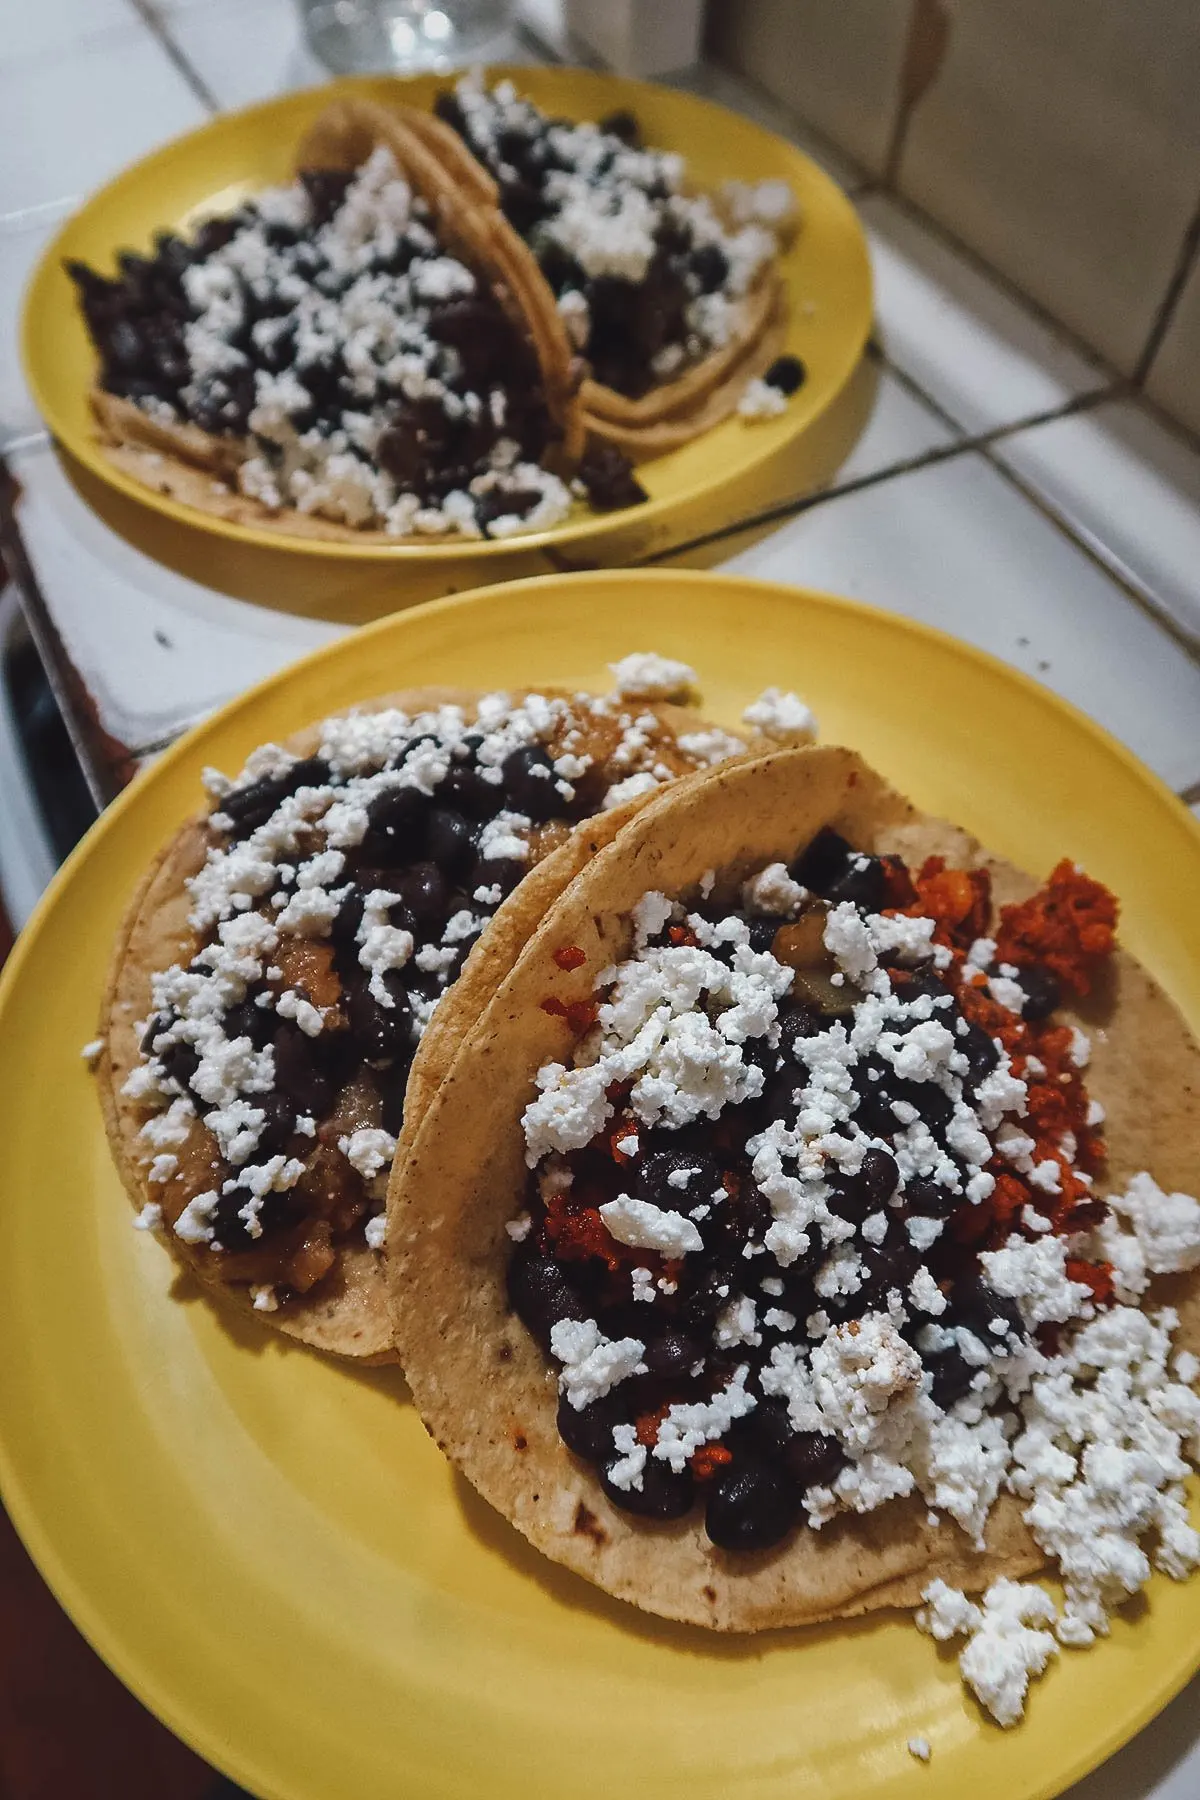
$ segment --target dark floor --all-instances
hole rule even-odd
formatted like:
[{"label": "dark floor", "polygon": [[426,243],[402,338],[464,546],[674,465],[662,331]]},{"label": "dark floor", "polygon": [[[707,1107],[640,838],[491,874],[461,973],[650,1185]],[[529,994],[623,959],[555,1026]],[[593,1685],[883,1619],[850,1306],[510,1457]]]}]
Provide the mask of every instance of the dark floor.
[{"label": "dark floor", "polygon": [[[0,1800],[213,1800],[236,1793],[141,1706],[91,1650],[49,1592],[9,1522],[0,1511]],[[8,922],[0,908],[0,964],[13,942]]]},{"label": "dark floor", "polygon": [[152,1717],[117,1680],[83,1640],[46,1588],[9,1522],[0,1513],[0,1800],[215,1800],[220,1789],[213,1771]]}]

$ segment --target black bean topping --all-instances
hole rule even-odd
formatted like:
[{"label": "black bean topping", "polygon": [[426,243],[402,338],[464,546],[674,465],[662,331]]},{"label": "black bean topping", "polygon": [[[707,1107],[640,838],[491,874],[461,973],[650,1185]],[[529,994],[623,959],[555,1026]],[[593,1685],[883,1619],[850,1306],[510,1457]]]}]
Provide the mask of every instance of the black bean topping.
[{"label": "black bean topping", "polygon": [[627,109],[617,109],[603,116],[599,122],[599,130],[604,134],[616,137],[629,148],[637,149],[642,147],[641,127],[634,113]]},{"label": "black bean topping", "polygon": [[226,1037],[231,1041],[241,1037],[248,1037],[256,1050],[261,1050],[270,1042],[277,1028],[278,1020],[271,1006],[258,1006],[249,995],[245,1000],[226,1012],[223,1019],[223,1029]]},{"label": "black bean topping", "polygon": [[[692,1152],[684,1146],[662,1150],[653,1150],[641,1156],[637,1165],[636,1196],[664,1209],[686,1212],[698,1204],[710,1202],[720,1179],[716,1159],[710,1151]],[[671,1182],[671,1176],[681,1177],[686,1173],[688,1180],[681,1186]]]},{"label": "black bean topping", "polygon": [[[695,1495],[694,1480],[687,1470],[677,1474],[661,1461],[649,1456],[642,1472],[642,1487],[625,1489],[614,1485],[610,1479],[608,1467],[602,1470],[600,1477],[601,1486],[612,1504],[622,1510],[646,1519],[666,1521],[682,1518],[691,1510]],[[614,1454],[612,1462],[619,1460]]]},{"label": "black bean topping", "polygon": [[763,1550],[779,1542],[795,1525],[798,1509],[795,1493],[784,1477],[767,1463],[739,1456],[725,1471],[715,1477],[710,1486],[705,1515],[705,1529],[710,1540],[724,1550],[739,1552]]},{"label": "black bean topping", "polygon": [[947,1218],[961,1202],[962,1196],[941,1184],[925,1178],[913,1178],[906,1182],[903,1196],[906,1210],[913,1214],[938,1218]]},{"label": "black bean topping", "polygon": [[454,877],[463,873],[474,860],[476,829],[462,814],[445,807],[433,807],[428,817],[426,828],[425,847],[430,858],[447,876]]},{"label": "black bean topping", "polygon": [[361,858],[387,868],[409,862],[421,856],[430,802],[416,787],[404,786],[386,790],[371,801],[367,809],[368,829],[357,851]]},{"label": "black bean topping", "polygon": [[318,1066],[314,1043],[292,1023],[284,1023],[278,1027],[274,1040],[275,1091],[292,1105],[296,1113],[320,1119],[331,1109],[334,1098],[334,1085]]},{"label": "black bean topping", "polygon": [[723,286],[729,273],[729,262],[719,246],[710,243],[703,245],[692,251],[688,259],[689,269],[696,278],[703,293],[713,292]]},{"label": "black bean topping", "polygon": [[284,799],[296,793],[303,786],[324,786],[330,779],[330,766],[318,757],[300,759],[281,775],[262,778],[244,787],[234,789],[219,801],[219,811],[234,822],[228,835],[235,840],[246,836],[269,819]]},{"label": "black bean topping", "polygon": [[877,1208],[883,1206],[895,1192],[899,1182],[899,1171],[895,1159],[885,1151],[872,1147],[865,1152],[858,1178],[872,1204]]},{"label": "black bean topping", "polygon": [[803,362],[795,355],[785,354],[777,358],[766,371],[764,378],[767,384],[774,387],[789,397],[795,393],[806,380],[807,371]]},{"label": "black bean topping", "polygon": [[956,1034],[955,1048],[966,1057],[968,1064],[968,1079],[977,1082],[981,1080],[996,1067],[1000,1057],[1000,1050],[995,1040],[979,1026],[972,1022],[965,1033]]},{"label": "black bean topping", "polygon": [[534,1337],[548,1350],[552,1327],[562,1319],[581,1321],[588,1317],[588,1311],[573,1290],[559,1265],[526,1245],[518,1247],[509,1264],[507,1279],[508,1300],[514,1311]]},{"label": "black bean topping", "polygon": [[392,890],[400,895],[404,907],[410,917],[422,931],[432,934],[443,926],[449,915],[451,889],[446,875],[436,862],[423,860],[415,864],[392,882]]},{"label": "black bean topping", "polygon": [[511,752],[501,766],[503,790],[506,804],[511,811],[528,816],[534,823],[544,822],[563,811],[563,800],[557,788],[551,759],[540,745],[524,745]]},{"label": "black bean topping", "polygon": [[477,888],[488,888],[499,887],[502,899],[513,891],[527,872],[528,864],[512,858],[495,858],[491,859],[481,859],[475,864],[468,882],[472,895]]},{"label": "black bean topping", "polygon": [[585,451],[578,470],[578,478],[584,486],[590,505],[597,511],[610,511],[645,503],[650,497],[634,473],[631,459],[616,446],[592,439]]},{"label": "black bean topping", "polygon": [[328,223],[344,202],[354,172],[329,169],[309,169],[300,171],[299,177],[308,195],[312,210],[314,224],[318,226]]},{"label": "black bean topping", "polygon": [[199,1066],[199,1057],[192,1045],[178,1041],[173,1043],[160,1055],[159,1060],[167,1077],[178,1084],[182,1092],[186,1093],[191,1080]]},{"label": "black bean topping", "polygon": [[973,1378],[979,1371],[966,1361],[955,1346],[948,1346],[940,1351],[923,1353],[923,1361],[931,1373],[931,1396],[935,1404],[947,1410],[970,1391]]},{"label": "black bean topping", "polygon": [[802,1056],[798,1048],[804,1039],[811,1038],[825,1029],[825,1021],[812,1008],[793,1000],[784,1000],[780,1006],[778,1016],[780,1035],[779,1050],[784,1057],[798,1063],[802,1063]]},{"label": "black bean topping", "polygon": [[478,769],[466,764],[457,764],[452,766],[437,790],[437,799],[441,805],[452,807],[471,819],[484,820],[494,815],[503,805],[500,785],[487,781]]},{"label": "black bean topping", "polygon": [[375,1063],[411,1054],[414,1028],[412,1008],[407,982],[402,971],[396,970],[385,973],[382,983],[393,1004],[385,1007],[371,990],[368,978],[363,974],[352,979],[346,988],[346,1005],[350,1033],[356,1048],[367,1062]]},{"label": "black bean topping", "polygon": [[812,891],[833,902],[847,901],[871,911],[877,911],[883,902],[885,894],[885,870],[880,860],[856,851],[838,833],[827,827],[820,831],[789,869],[793,878]]},{"label": "black bean topping", "polygon": [[395,1137],[399,1136],[404,1120],[404,1105],[410,1064],[402,1052],[387,1069],[376,1072],[376,1082],[381,1096],[381,1122],[383,1129]]},{"label": "black bean topping", "polygon": [[149,1057],[153,1052],[154,1038],[168,1030],[174,1021],[175,1015],[169,1012],[155,1014],[151,1017],[139,1042],[139,1048],[142,1055]]},{"label": "black bean topping", "polygon": [[748,920],[749,948],[758,953],[770,953],[779,925],[779,919],[756,917]]},{"label": "black bean topping", "polygon": [[796,1434],[790,1421],[787,1401],[778,1396],[762,1396],[752,1411],[733,1423],[728,1434],[731,1446],[744,1445],[759,1456],[771,1460],[779,1460]]},{"label": "black bean topping", "polygon": [[295,1134],[296,1124],[296,1112],[294,1107],[282,1093],[274,1091],[253,1096],[251,1104],[263,1112],[264,1120],[254,1152],[254,1160],[260,1162],[274,1155],[282,1153]]},{"label": "black bean topping", "polygon": [[765,1121],[779,1121],[790,1127],[795,1123],[802,1095],[808,1083],[809,1076],[806,1068],[793,1065],[786,1065],[767,1077],[761,1099],[757,1102]]},{"label": "black bean topping", "polygon": [[810,1431],[795,1434],[786,1445],[781,1459],[786,1472],[802,1491],[814,1486],[830,1485],[847,1461],[844,1451],[836,1437]]},{"label": "black bean topping", "polygon": [[1026,1020],[1037,1022],[1044,1020],[1061,1005],[1062,995],[1059,982],[1050,970],[1041,965],[1036,964],[1020,967],[1017,979],[1026,996],[1021,1012]]},{"label": "black bean topping", "polygon": [[569,1449],[577,1455],[597,1463],[609,1461],[614,1455],[613,1428],[625,1418],[621,1402],[612,1394],[580,1409],[574,1407],[566,1395],[560,1397],[556,1419],[559,1436]]},{"label": "black bean topping", "polygon": [[855,1298],[856,1305],[871,1306],[884,1302],[888,1292],[894,1290],[903,1295],[920,1265],[920,1256],[905,1237],[904,1241],[898,1240],[879,1247],[866,1246],[861,1249],[862,1286]]},{"label": "black bean topping", "polygon": [[[993,1349],[1004,1344],[1006,1339],[1013,1344],[1027,1342],[1028,1336],[1015,1300],[997,1293],[977,1272],[960,1278],[951,1289],[950,1314]],[[991,1330],[993,1323],[1006,1327],[1005,1335]]]},{"label": "black bean topping", "polygon": [[669,1329],[649,1341],[646,1346],[644,1360],[650,1373],[662,1377],[681,1377],[689,1375],[694,1366],[703,1360],[703,1349],[696,1339],[677,1329]]}]

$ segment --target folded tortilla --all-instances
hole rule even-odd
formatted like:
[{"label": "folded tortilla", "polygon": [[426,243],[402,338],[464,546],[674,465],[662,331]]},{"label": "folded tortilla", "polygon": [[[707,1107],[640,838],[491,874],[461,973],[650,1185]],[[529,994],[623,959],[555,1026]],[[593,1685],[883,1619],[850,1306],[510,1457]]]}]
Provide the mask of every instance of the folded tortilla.
[{"label": "folded tortilla", "polygon": [[[172,1255],[212,1293],[244,1314],[254,1311],[248,1286],[224,1279],[218,1258],[179,1239],[170,1228],[191,1195],[149,1182],[147,1147],[138,1132],[154,1110],[122,1093],[124,1082],[140,1062],[138,1026],[152,1013],[151,976],[177,962],[185,965],[201,946],[187,919],[192,903],[185,883],[203,866],[212,838],[203,813],[191,818],[163,849],[133,896],[115,945],[98,1031],[104,1047],[96,1072],[110,1148],[131,1201],[139,1211],[148,1201],[162,1204],[167,1227],[163,1235]],[[422,1118],[459,1049],[459,1031],[482,1010],[550,906],[596,851],[608,844],[645,801],[638,798],[580,823],[567,840],[537,863],[499,907],[469,955],[453,989],[458,1000],[449,1019],[442,1019],[443,999],[421,1041],[410,1069],[397,1160],[404,1160]],[[255,1318],[317,1349],[367,1362],[394,1361],[391,1321],[381,1255],[358,1241],[340,1245],[337,1265],[310,1291],[269,1312],[254,1312]],[[386,695],[355,710],[395,707],[411,715],[444,705],[461,704],[470,714],[481,696],[474,691],[429,687]],[[706,728],[706,721],[687,708],[656,702],[652,709],[679,732]],[[314,727],[288,741],[287,748],[300,757],[316,753],[320,733]],[[521,704],[528,690],[513,690],[513,705]],[[560,690],[543,687],[537,691],[552,696]]]},{"label": "folded tortilla", "polygon": [[[542,275],[531,252],[501,214],[490,179],[443,122],[405,106],[384,108],[368,100],[338,100],[319,115],[297,148],[295,168],[357,169],[381,143],[391,150],[401,174],[430,208],[439,242],[486,278],[498,303],[535,350],[548,411],[562,433],[552,461],[557,473],[571,475],[582,453],[586,429],[577,391],[579,372],[551,295],[547,306]],[[339,542],[430,543],[428,535],[393,536],[379,527],[356,528],[290,507],[272,509],[237,489],[237,468],[253,450],[247,439],[207,433],[195,424],[153,418],[133,402],[95,387],[89,396],[107,460],[145,486],[212,516],[293,536]]]},{"label": "folded tortilla", "polygon": [[[844,1515],[819,1531],[802,1529],[774,1550],[731,1557],[707,1539],[701,1509],[676,1524],[638,1521],[610,1505],[593,1471],[569,1453],[556,1432],[557,1382],[545,1354],[508,1308],[505,1280],[511,1245],[503,1226],[522,1208],[527,1175],[521,1119],[540,1065],[569,1056],[571,1040],[563,1022],[540,1006],[549,995],[568,1003],[591,997],[596,974],[629,954],[632,906],[650,889],[687,897],[708,869],[736,879],[776,860],[788,861],[827,824],[860,849],[991,870],[996,904],[1024,898],[1038,885],[951,824],[921,814],[847,749],[785,750],[686,779],[641,811],[565,890],[477,1017],[462,1021],[462,1045],[404,1161],[395,1167],[389,1195],[389,1278],[398,1349],[418,1407],[433,1439],[484,1497],[539,1549],[614,1595],[659,1615],[721,1630],[755,1630],[850,1616],[885,1606],[914,1606],[934,1575],[968,1591],[1033,1572],[1046,1562],[1014,1497],[1003,1494],[992,1510],[982,1553],[952,1521],[931,1525],[924,1500],[899,1500],[863,1517]],[[1132,957],[1118,950],[1108,974],[1084,1004],[1059,1010],[1093,1037],[1088,1087],[1107,1109],[1110,1186],[1146,1168],[1165,1189],[1193,1184],[1200,1157],[1200,1049],[1171,1002]],[[1156,1283],[1150,1298],[1181,1307],[1178,1345],[1200,1349],[1199,1273]],[[564,974],[552,956],[565,943],[586,951],[584,966]]]}]

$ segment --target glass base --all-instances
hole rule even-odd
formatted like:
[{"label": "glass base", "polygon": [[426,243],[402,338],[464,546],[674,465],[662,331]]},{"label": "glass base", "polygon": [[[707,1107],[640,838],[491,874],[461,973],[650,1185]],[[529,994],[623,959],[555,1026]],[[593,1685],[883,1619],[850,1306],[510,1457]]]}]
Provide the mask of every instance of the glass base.
[{"label": "glass base", "polygon": [[333,73],[398,72],[448,69],[486,60],[509,47],[506,32],[512,9],[504,0],[378,0],[301,0],[300,8],[307,42],[316,57]]}]

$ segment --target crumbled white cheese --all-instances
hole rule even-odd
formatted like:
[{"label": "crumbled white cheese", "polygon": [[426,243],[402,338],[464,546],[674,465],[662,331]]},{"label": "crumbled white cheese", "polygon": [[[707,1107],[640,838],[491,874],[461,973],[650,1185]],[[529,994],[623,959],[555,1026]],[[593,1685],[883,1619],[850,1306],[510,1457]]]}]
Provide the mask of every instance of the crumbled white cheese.
[{"label": "crumbled white cheese", "polygon": [[173,1229],[182,1242],[190,1244],[206,1244],[212,1242],[214,1235],[212,1216],[218,1203],[219,1195],[214,1189],[193,1197],[184,1208],[175,1222]]},{"label": "crumbled white cheese", "polygon": [[163,1222],[163,1212],[160,1204],[153,1202],[147,1202],[132,1221],[134,1228],[140,1231],[157,1231],[161,1229]]},{"label": "crumbled white cheese", "polygon": [[1109,1195],[1109,1203],[1116,1212],[1129,1221],[1144,1255],[1147,1267],[1152,1274],[1167,1274],[1190,1270],[1200,1265],[1200,1201],[1182,1192],[1165,1193],[1148,1173],[1141,1172],[1131,1178],[1124,1193]]},{"label": "crumbled white cheese", "polygon": [[765,689],[759,697],[745,708],[742,714],[743,722],[763,736],[780,743],[804,743],[814,741],[818,733],[818,722],[811,710],[796,693],[772,686]]},{"label": "crumbled white cheese", "polygon": [[703,1241],[697,1228],[689,1219],[677,1211],[662,1209],[650,1203],[623,1194],[599,1207],[599,1212],[609,1233],[618,1241],[632,1247],[655,1250],[668,1259],[678,1258],[703,1249]]},{"label": "crumbled white cheese", "polygon": [[787,397],[782,390],[758,376],[748,382],[738,402],[737,410],[740,416],[750,421],[778,416],[787,410]]},{"label": "crumbled white cheese", "polygon": [[367,1220],[364,1229],[365,1240],[369,1248],[376,1251],[382,1251],[386,1245],[387,1225],[386,1213],[378,1213]]},{"label": "crumbled white cheese", "polygon": [[80,1055],[89,1070],[95,1069],[104,1051],[105,1046],[103,1038],[95,1038],[82,1047]]},{"label": "crumbled white cheese", "polygon": [[385,1168],[389,1169],[396,1150],[396,1138],[381,1128],[362,1127],[338,1139],[338,1148],[360,1175],[369,1182]]},{"label": "crumbled white cheese", "polygon": [[908,1753],[921,1762],[928,1763],[932,1755],[932,1749],[929,1741],[926,1737],[918,1735],[908,1738],[906,1746]]},{"label": "crumbled white cheese", "polygon": [[595,1321],[560,1320],[551,1328],[551,1353],[563,1364],[559,1386],[573,1408],[580,1410],[609,1393],[611,1389],[631,1375],[645,1372],[644,1343],[630,1336],[616,1341],[605,1338]]},{"label": "crumbled white cheese", "polygon": [[785,864],[774,861],[744,883],[742,894],[743,906],[750,912],[788,918],[795,915],[808,897],[808,891],[790,876]]},{"label": "crumbled white cheese", "polygon": [[1053,1623],[1057,1615],[1053,1600],[1042,1587],[1001,1579],[990,1585],[979,1608],[938,1578],[924,1590],[925,1607],[916,1613],[917,1626],[941,1641],[964,1634],[969,1639],[958,1660],[965,1680],[999,1724],[1010,1727],[1021,1715],[1031,1676],[1040,1676],[1059,1647],[1052,1633],[1040,1628]]},{"label": "crumbled white cheese", "polygon": [[614,677],[616,692],[625,698],[684,700],[697,689],[698,682],[696,672],[686,663],[651,652],[634,652],[609,666]]}]

